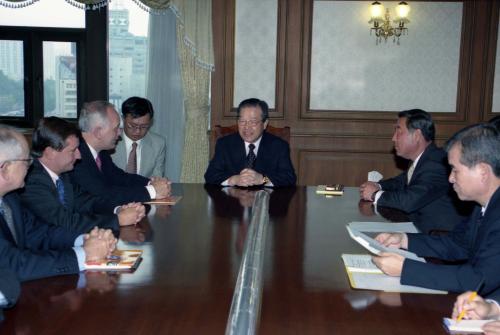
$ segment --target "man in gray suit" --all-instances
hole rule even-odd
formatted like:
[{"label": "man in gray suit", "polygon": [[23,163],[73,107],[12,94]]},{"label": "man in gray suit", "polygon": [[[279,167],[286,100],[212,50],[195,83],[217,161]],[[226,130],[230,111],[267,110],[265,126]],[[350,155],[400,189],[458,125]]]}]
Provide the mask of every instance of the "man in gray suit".
[{"label": "man in gray suit", "polygon": [[111,156],[114,163],[119,167],[129,173],[136,173],[148,178],[153,176],[158,177],[163,177],[165,173],[166,145],[165,138],[149,130],[151,125],[154,113],[153,107],[150,101],[144,98],[138,97],[131,97],[124,101],[122,105],[123,129],[122,139],[117,145],[115,151]]}]

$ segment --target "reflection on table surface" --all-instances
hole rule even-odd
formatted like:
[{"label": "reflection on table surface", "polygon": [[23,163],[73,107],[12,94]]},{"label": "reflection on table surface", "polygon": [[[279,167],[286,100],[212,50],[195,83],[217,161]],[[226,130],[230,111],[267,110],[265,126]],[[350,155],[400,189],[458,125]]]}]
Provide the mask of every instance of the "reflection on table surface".
[{"label": "reflection on table surface", "polygon": [[[224,189],[196,184],[175,184],[173,194],[184,196],[176,206],[157,206],[139,226],[122,228],[119,249],[144,249],[142,263],[134,273],[106,273],[96,272],[50,278],[24,283],[22,295],[16,307],[5,312],[6,319],[0,326],[0,334],[220,334],[224,333],[239,266],[244,241],[252,213],[252,205],[256,190]],[[370,334],[445,334],[440,318],[449,315],[455,296],[401,294],[354,290],[350,288],[341,258],[341,253],[367,253],[349,238],[345,226],[349,221],[386,221],[383,217],[370,212],[365,204],[360,203],[357,188],[347,188],[343,196],[330,198],[315,194],[315,186],[270,190],[270,224],[265,248],[264,283],[259,334]]]}]

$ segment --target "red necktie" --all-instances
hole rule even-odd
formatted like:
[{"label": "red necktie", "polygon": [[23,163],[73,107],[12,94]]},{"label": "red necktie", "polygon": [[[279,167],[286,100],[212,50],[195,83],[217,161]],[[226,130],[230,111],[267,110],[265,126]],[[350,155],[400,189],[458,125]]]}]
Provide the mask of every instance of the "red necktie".
[{"label": "red necktie", "polygon": [[137,152],[136,154],[137,148],[137,143],[133,141],[132,146],[131,151],[130,151],[126,168],[126,172],[134,174],[138,173],[137,172]]},{"label": "red necktie", "polygon": [[97,159],[95,159],[97,167],[98,167],[99,171],[102,171],[102,163],[100,158],[98,154],[96,158]]}]

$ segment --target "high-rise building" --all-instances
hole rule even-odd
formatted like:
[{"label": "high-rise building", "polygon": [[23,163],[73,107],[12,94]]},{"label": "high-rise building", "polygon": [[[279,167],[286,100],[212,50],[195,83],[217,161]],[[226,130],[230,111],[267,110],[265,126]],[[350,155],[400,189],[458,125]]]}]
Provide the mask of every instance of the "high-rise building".
[{"label": "high-rise building", "polygon": [[23,45],[22,41],[15,41],[3,40],[0,44],[0,70],[10,79],[18,81],[24,79],[23,52]]},{"label": "high-rise building", "polygon": [[56,87],[56,104],[55,115],[66,118],[77,118],[77,101],[76,64],[76,56],[57,56]]},{"label": "high-rise building", "polygon": [[147,58],[148,42],[147,37],[137,36],[129,32],[129,10],[120,6],[113,6],[109,12],[109,96],[113,97],[113,101],[119,106],[123,100],[131,96],[144,96],[147,64]]}]

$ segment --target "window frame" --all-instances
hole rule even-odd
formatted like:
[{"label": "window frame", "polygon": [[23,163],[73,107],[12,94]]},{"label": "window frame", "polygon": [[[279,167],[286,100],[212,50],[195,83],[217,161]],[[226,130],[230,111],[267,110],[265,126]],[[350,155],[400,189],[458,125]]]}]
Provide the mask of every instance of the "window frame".
[{"label": "window frame", "polygon": [[[65,42],[76,43],[77,71],[77,116],[78,116],[86,94],[86,65],[86,28],[80,28],[23,27],[17,26],[0,26],[0,40],[17,40],[23,42],[24,86],[24,97],[25,113],[24,117],[10,117],[0,116],[0,123],[25,128],[33,128],[44,115],[43,69],[43,42]],[[75,122],[76,118],[66,119]]]}]

